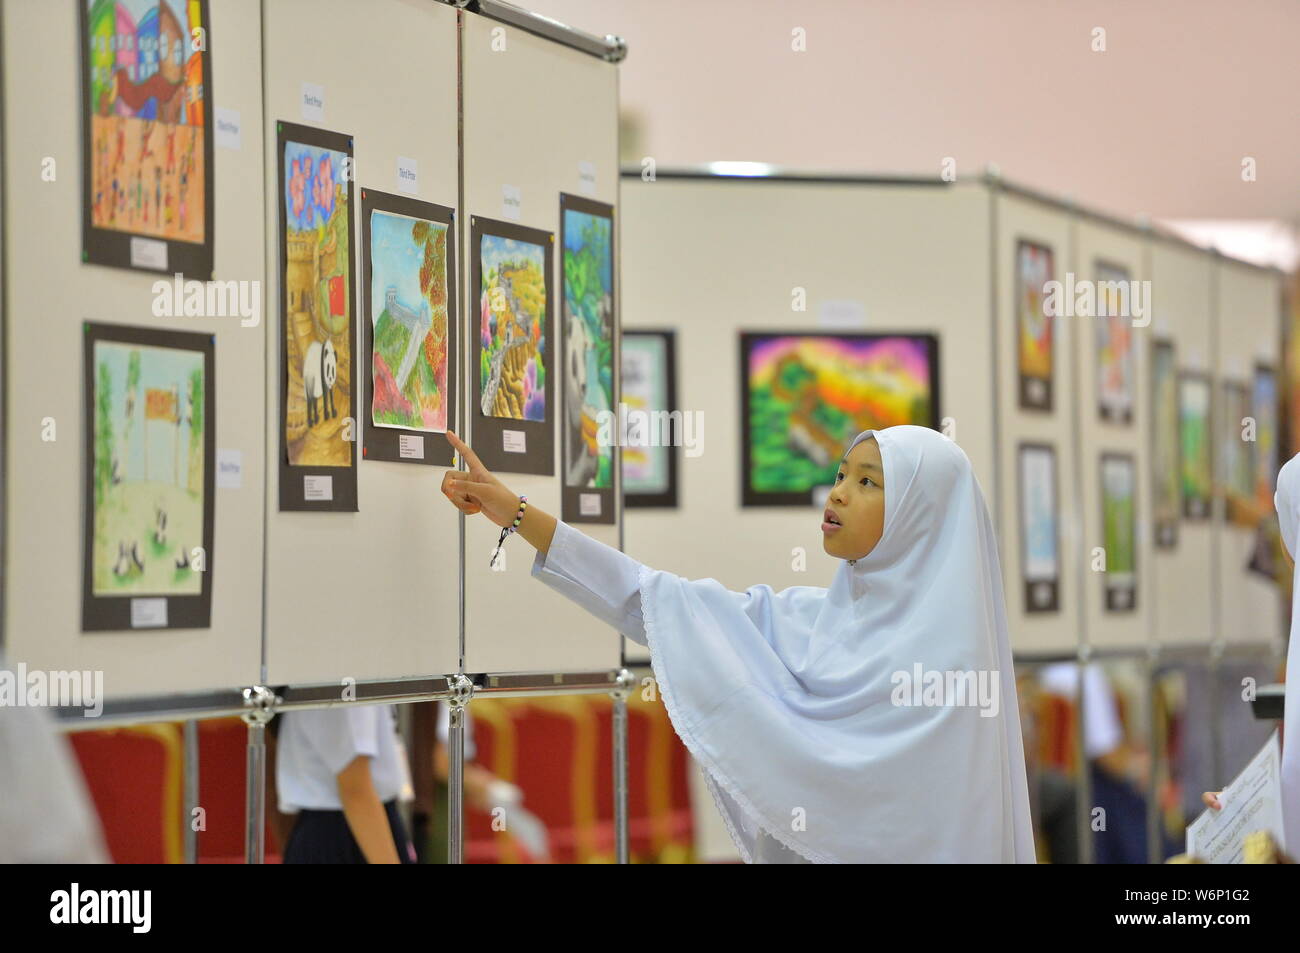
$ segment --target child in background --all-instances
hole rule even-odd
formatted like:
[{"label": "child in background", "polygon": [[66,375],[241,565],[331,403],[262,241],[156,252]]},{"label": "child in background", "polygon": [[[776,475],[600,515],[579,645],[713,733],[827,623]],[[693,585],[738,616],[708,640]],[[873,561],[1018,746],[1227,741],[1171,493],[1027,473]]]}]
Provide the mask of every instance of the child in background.
[{"label": "child in background", "polygon": [[350,703],[326,709],[285,712],[277,741],[276,781],[281,812],[297,815],[284,850],[283,863],[415,863],[415,855],[396,805],[405,780],[392,706]]}]

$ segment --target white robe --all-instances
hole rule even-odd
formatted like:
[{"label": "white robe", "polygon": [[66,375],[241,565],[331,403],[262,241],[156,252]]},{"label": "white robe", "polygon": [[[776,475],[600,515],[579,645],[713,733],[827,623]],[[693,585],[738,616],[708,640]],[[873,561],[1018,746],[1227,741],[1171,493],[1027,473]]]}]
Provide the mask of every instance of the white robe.
[{"label": "white robe", "polygon": [[[799,586],[776,592],[764,584],[733,593],[712,579],[692,581],[650,568],[560,522],[548,553],[534,560],[533,575],[650,650],[655,674],[674,728],[698,763],[745,862],[1035,862],[1024,761],[996,542],[982,492],[963,450],[928,428],[901,426],[873,432],[880,446],[885,472],[885,522],[881,540],[866,557],[840,564],[830,588]],[[970,689],[981,679],[988,692],[982,699],[921,693],[935,678]],[[903,689],[915,674],[915,694]]]},{"label": "white robe", "polygon": [[[1300,855],[1300,573],[1296,574],[1292,589],[1292,610],[1286,669],[1281,771],[1285,851],[1293,857]],[[1278,475],[1274,500],[1279,519],[1279,528],[1288,552],[1295,560],[1300,533],[1300,453],[1283,466]]]}]

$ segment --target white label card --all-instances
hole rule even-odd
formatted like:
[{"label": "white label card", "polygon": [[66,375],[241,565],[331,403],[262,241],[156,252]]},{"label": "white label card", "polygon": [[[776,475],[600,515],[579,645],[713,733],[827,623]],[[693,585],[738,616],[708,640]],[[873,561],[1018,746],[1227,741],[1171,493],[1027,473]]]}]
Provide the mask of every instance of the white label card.
[{"label": "white label card", "polygon": [[502,184],[502,214],[504,218],[517,221],[521,219],[522,203],[521,190],[516,186]]},{"label": "white label card", "polygon": [[865,308],[862,302],[854,300],[829,300],[820,302],[819,311],[819,324],[824,327],[833,328],[862,328],[866,326],[867,321]]},{"label": "white label card", "polygon": [[215,146],[232,150],[240,150],[242,145],[241,128],[241,115],[239,111],[218,106],[214,110]]},{"label": "white label card", "polygon": [[526,453],[526,435],[525,431],[506,430],[502,432],[503,444],[503,451],[514,453]]},{"label": "white label card", "polygon": [[397,186],[399,191],[409,194],[418,194],[418,160],[408,157],[398,156],[396,162]]},{"label": "white label card", "polygon": [[399,434],[399,457],[405,459],[414,459],[423,460],[425,456],[425,438],[419,435]]},{"label": "white label card", "polygon": [[326,475],[304,475],[304,499],[308,501],[332,501],[332,476]]},{"label": "white label card", "polygon": [[242,451],[229,449],[218,449],[216,457],[216,484],[217,488],[238,489],[242,486]]},{"label": "white label card", "polygon": [[579,188],[585,195],[594,195],[596,192],[596,176],[595,165],[590,161],[584,160],[579,162],[578,171]]},{"label": "white label card", "polygon": [[153,598],[132,598],[131,603],[131,624],[132,628],[163,627],[167,626],[167,600],[164,596]]},{"label": "white label card", "polygon": [[165,241],[137,236],[132,236],[130,244],[130,257],[132,267],[151,269],[163,271],[167,271],[168,249]]},{"label": "white label card", "polygon": [[579,495],[579,511],[581,516],[601,516],[601,498],[599,494],[591,493],[583,493]]},{"label": "white label card", "polygon": [[301,115],[304,120],[314,122],[321,123],[325,121],[325,86],[304,81],[301,85]]}]

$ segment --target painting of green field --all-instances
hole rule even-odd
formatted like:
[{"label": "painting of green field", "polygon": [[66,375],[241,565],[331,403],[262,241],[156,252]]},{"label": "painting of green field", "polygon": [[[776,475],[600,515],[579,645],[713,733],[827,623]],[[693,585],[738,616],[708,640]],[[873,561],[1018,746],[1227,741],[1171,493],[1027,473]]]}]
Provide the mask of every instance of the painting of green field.
[{"label": "painting of green field", "polygon": [[1120,576],[1131,575],[1135,570],[1134,470],[1132,460],[1116,457],[1104,459],[1102,469],[1103,523],[1107,574]]},{"label": "painting of green field", "polygon": [[1212,461],[1209,428],[1210,398],[1210,384],[1208,378],[1200,375],[1185,374],[1179,380],[1179,423],[1181,458],[1181,477],[1184,500],[1192,504],[1194,508],[1208,508],[1212,486]]},{"label": "painting of green field", "polygon": [[97,340],[94,347],[94,432],[92,592],[95,596],[199,594],[202,590],[204,498],[205,357],[204,352]]}]

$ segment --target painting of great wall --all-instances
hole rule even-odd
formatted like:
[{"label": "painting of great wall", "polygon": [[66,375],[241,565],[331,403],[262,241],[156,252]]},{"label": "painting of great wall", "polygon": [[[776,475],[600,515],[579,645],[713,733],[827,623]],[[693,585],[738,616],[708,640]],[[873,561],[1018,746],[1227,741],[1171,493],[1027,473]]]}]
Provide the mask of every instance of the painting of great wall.
[{"label": "painting of great wall", "polygon": [[86,0],[88,34],[83,39],[89,70],[90,139],[89,144],[91,223],[94,227],[201,244],[206,238],[205,202],[208,179],[205,164],[205,96],[202,51],[193,51],[190,40],[194,29],[204,27],[201,4],[193,0]]},{"label": "painting of great wall", "polygon": [[546,421],[545,383],[547,342],[543,331],[546,307],[545,247],[537,244],[486,234],[481,237],[480,254],[480,409],[485,416],[537,421]]},{"label": "painting of great wall", "polygon": [[746,360],[749,410],[748,429],[750,458],[745,464],[750,487],[758,493],[797,493],[834,482],[838,462],[848,441],[862,430],[902,424],[931,425],[930,339],[921,337],[859,336],[779,336],[752,338]]},{"label": "painting of great wall", "polygon": [[287,368],[287,391],[284,404],[284,429],[289,464],[299,466],[351,466],[355,423],[350,418],[352,377],[353,283],[345,154],[331,149],[287,141],[284,156],[285,244],[285,357]]},{"label": "painting of great wall", "polygon": [[371,419],[374,425],[443,433],[447,428],[448,324],[447,225],[373,208],[370,214],[370,311],[373,322],[373,343]]}]

